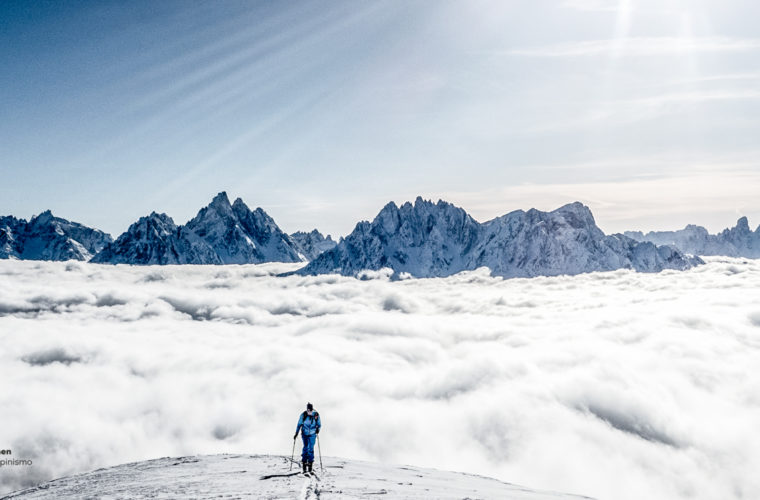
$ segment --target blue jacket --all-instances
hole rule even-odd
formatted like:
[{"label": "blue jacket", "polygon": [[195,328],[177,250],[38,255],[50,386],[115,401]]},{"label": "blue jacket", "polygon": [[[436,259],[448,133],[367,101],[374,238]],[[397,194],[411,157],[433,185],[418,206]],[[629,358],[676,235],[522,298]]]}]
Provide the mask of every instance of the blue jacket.
[{"label": "blue jacket", "polygon": [[313,415],[309,416],[306,411],[300,415],[296,431],[296,435],[300,431],[307,436],[316,434],[317,430],[321,429],[321,420],[318,412],[314,411]]}]

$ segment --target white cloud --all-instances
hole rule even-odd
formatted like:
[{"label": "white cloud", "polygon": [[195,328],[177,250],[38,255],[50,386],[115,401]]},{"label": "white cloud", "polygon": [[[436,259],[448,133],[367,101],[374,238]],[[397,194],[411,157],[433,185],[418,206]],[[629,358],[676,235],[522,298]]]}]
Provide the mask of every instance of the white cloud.
[{"label": "white cloud", "polygon": [[227,452],[289,454],[296,417],[307,400],[314,402],[325,420],[321,441],[323,454],[473,472],[528,486],[616,499],[753,498],[760,494],[755,472],[760,466],[760,440],[754,431],[760,418],[756,291],[760,277],[760,261],[716,259],[689,272],[638,274],[627,271],[547,278],[502,280],[480,270],[445,278],[391,282],[381,272],[364,281],[334,276],[275,278],[293,265],[134,267],[0,261],[0,332],[1,352],[0,405],[3,409],[3,447],[36,462],[32,469],[0,469],[3,491],[45,479],[124,462],[170,455]]}]

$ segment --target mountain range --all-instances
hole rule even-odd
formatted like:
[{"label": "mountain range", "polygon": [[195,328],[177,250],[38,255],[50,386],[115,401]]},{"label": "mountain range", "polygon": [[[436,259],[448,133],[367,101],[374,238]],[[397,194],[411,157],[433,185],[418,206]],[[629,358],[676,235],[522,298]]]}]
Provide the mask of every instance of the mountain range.
[{"label": "mountain range", "polygon": [[436,203],[418,198],[412,203],[388,203],[372,221],[360,221],[351,233],[337,242],[316,230],[286,234],[262,208],[252,210],[239,198],[231,204],[225,192],[221,192],[192,219],[183,225],[178,225],[167,215],[154,212],[138,220],[115,240],[102,231],[60,218],[47,211],[27,221],[10,216],[0,217],[0,258],[47,260],[79,260],[97,263],[151,265],[178,264],[241,264],[271,262],[305,263],[296,273],[303,275],[334,273],[355,276],[366,270],[392,269],[395,276],[427,277],[446,276],[462,271],[488,267],[492,274],[509,278],[567,274],[620,269],[655,272],[665,269],[687,269],[702,262],[698,255],[721,255],[760,258],[760,227],[752,231],[745,216],[735,226],[712,236],[704,227],[690,225],[679,231],[640,232],[606,235],[596,224],[589,208],[578,202],[569,204],[550,212],[517,210],[483,223],[477,221],[461,208],[440,200]]},{"label": "mountain range", "polygon": [[418,197],[414,204],[408,202],[398,206],[392,202],[386,205],[372,222],[361,221],[351,234],[341,240],[336,247],[321,254],[296,273],[306,275],[332,273],[359,275],[362,271],[391,268],[397,276],[426,277],[439,277],[487,266],[493,275],[510,278],[606,271],[624,268],[647,272],[656,272],[665,269],[686,269],[704,262],[697,257],[688,256],[673,247],[637,241],[620,234],[607,236],[596,225],[590,209],[577,201],[550,212],[518,210],[483,223],[477,222],[461,208],[440,200],[436,204]]},{"label": "mountain range", "polygon": [[675,231],[667,231],[649,232],[645,234],[640,231],[628,231],[623,234],[638,241],[649,241],[657,245],[672,245],[685,252],[696,255],[722,255],[726,256],[756,258],[760,257],[760,225],[753,232],[750,228],[747,217],[741,217],[733,228],[728,228],[717,234],[712,235],[703,227],[695,225],[688,225],[683,229]]}]

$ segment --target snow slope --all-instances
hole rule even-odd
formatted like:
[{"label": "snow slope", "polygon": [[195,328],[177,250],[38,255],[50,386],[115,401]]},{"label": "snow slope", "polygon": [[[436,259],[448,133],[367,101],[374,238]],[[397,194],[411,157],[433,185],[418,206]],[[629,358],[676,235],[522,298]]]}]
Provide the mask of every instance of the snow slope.
[{"label": "snow slope", "polygon": [[315,468],[316,475],[307,477],[298,472],[299,464],[291,464],[288,457],[257,455],[204,455],[173,458],[166,458],[126,464],[54,480],[29,489],[10,494],[6,499],[31,500],[74,498],[117,498],[127,500],[155,498],[190,499],[233,498],[319,500],[335,500],[388,498],[393,499],[436,499],[567,500],[589,498],[557,493],[536,491],[475,475],[406,466],[396,466],[323,457],[324,471]]}]

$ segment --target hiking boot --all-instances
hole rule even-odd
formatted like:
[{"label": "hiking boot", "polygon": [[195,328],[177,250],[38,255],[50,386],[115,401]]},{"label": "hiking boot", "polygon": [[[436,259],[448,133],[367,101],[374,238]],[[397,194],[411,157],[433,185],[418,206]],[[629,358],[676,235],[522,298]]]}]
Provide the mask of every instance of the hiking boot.
[{"label": "hiking boot", "polygon": [[313,462],[308,462],[308,472],[313,472],[312,468],[313,466]]},{"label": "hiking boot", "polygon": [[303,472],[304,474],[307,473],[307,462],[303,461],[305,462],[302,462]]}]

